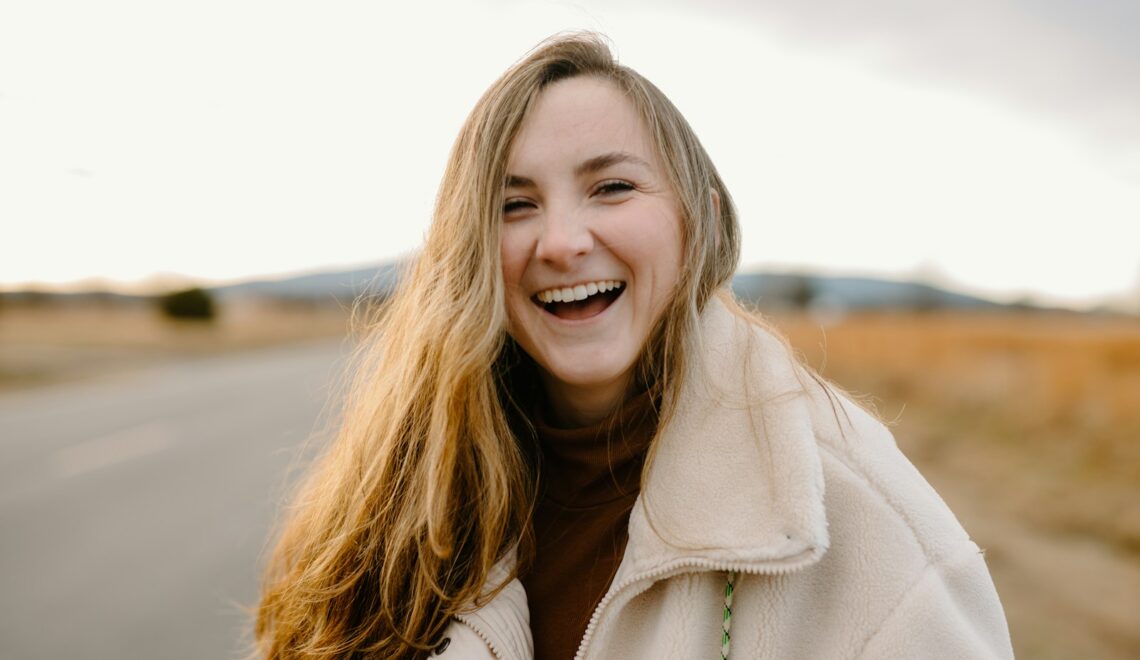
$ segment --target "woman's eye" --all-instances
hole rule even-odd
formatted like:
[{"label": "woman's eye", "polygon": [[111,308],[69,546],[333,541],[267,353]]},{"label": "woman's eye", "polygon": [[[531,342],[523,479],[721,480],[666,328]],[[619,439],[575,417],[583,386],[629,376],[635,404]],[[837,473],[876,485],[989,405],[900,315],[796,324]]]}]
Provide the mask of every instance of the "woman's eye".
[{"label": "woman's eye", "polygon": [[504,203],[503,212],[505,214],[510,214],[529,207],[533,207],[533,203],[527,200],[521,199],[514,199],[512,200],[508,200]]},{"label": "woman's eye", "polygon": [[607,195],[630,191],[635,187],[629,182],[618,180],[606,181],[597,186],[594,194]]}]

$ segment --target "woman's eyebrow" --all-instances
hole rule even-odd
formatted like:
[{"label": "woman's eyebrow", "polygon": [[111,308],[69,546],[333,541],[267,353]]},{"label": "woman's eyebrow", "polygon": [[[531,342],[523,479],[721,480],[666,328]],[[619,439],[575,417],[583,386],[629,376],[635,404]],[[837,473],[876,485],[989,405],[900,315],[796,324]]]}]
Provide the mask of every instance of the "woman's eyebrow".
[{"label": "woman's eyebrow", "polygon": [[536,187],[534,181],[528,178],[516,175],[508,174],[505,179],[504,186],[506,188],[531,188]]},{"label": "woman's eyebrow", "polygon": [[575,169],[575,175],[578,176],[595,173],[616,164],[627,162],[643,167],[647,169],[651,169],[649,163],[643,159],[633,154],[626,152],[610,152],[589,159],[578,165]]},{"label": "woman's eyebrow", "polygon": [[[649,163],[640,157],[628,152],[611,152],[593,157],[579,164],[574,171],[575,176],[580,177],[589,174],[595,173],[613,165],[627,162],[651,170]],[[504,183],[504,188],[530,188],[537,186],[532,179],[517,175],[507,174]]]}]

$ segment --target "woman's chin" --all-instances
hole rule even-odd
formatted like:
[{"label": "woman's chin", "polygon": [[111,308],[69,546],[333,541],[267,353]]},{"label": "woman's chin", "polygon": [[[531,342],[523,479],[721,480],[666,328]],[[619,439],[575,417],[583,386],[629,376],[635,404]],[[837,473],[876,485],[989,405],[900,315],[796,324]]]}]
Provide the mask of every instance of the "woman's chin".
[{"label": "woman's chin", "polygon": [[564,365],[553,365],[545,370],[547,395],[554,397],[566,397],[578,399],[601,399],[616,398],[619,404],[627,392],[632,372],[632,366],[624,364],[610,367],[596,364],[590,365],[588,360],[576,363],[570,362]]}]

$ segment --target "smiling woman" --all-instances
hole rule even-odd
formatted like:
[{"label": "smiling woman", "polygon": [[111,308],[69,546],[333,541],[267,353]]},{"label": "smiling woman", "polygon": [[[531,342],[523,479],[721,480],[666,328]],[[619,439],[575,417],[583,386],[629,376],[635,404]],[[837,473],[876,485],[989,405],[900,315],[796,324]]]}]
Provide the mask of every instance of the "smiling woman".
[{"label": "smiling woman", "polygon": [[903,457],[883,425],[801,364],[765,324],[736,305],[727,288],[740,252],[733,201],[704,149],[676,108],[647,79],[617,63],[596,34],[572,34],[543,43],[493,84],[472,111],[453,149],[423,250],[362,346],[339,434],[310,472],[285,520],[268,569],[256,629],[259,651],[267,658],[447,657],[464,658],[784,658],[1011,657],[1004,615],[979,551],[941,500]]}]

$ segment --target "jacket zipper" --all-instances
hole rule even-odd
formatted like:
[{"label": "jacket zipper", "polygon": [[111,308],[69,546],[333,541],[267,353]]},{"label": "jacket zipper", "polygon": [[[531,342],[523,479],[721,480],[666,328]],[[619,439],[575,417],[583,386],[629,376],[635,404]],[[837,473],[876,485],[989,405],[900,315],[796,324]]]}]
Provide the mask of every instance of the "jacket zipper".
[{"label": "jacket zipper", "polygon": [[474,631],[487,646],[496,660],[505,660],[504,656],[482,630],[464,615],[455,615],[455,618],[470,629]]},{"label": "jacket zipper", "polygon": [[735,571],[739,574],[766,575],[782,575],[791,573],[812,563],[816,560],[815,554],[809,549],[789,558],[762,566],[716,562],[698,559],[682,560],[630,578],[608,591],[593,612],[585,633],[575,656],[575,660],[584,660],[589,645],[603,611],[617,595],[644,581],[654,582],[685,573],[709,571]]}]

